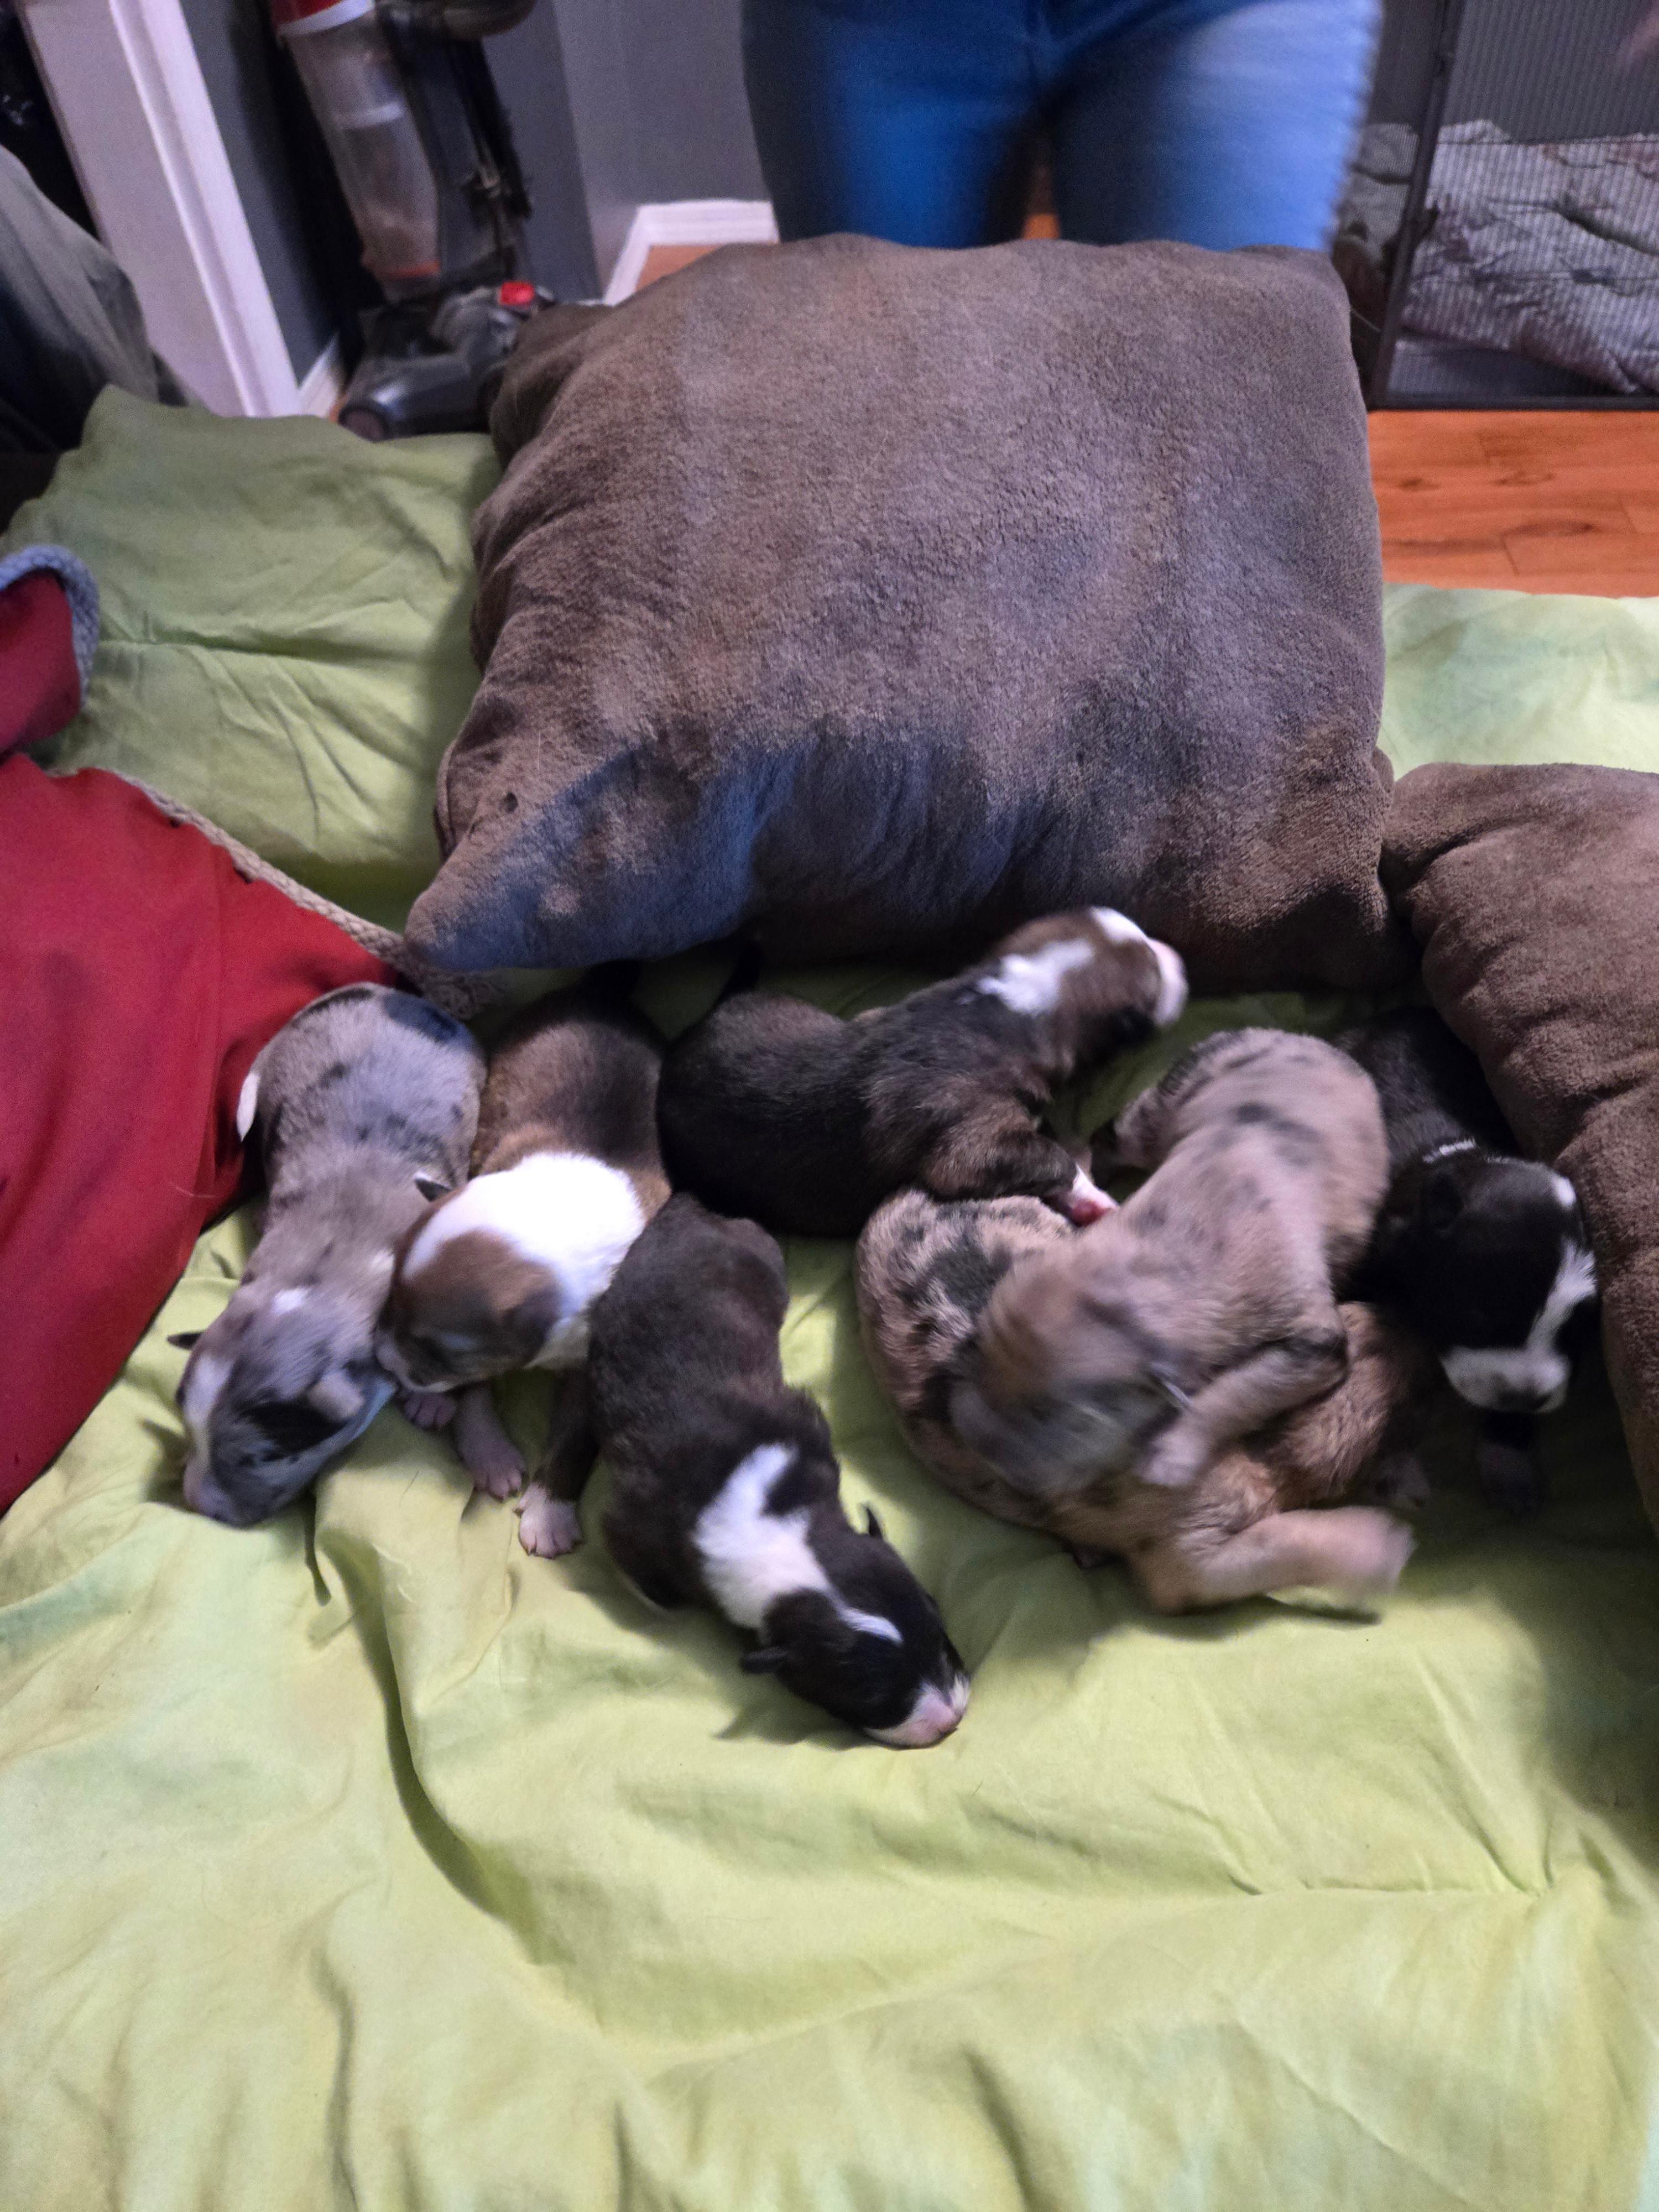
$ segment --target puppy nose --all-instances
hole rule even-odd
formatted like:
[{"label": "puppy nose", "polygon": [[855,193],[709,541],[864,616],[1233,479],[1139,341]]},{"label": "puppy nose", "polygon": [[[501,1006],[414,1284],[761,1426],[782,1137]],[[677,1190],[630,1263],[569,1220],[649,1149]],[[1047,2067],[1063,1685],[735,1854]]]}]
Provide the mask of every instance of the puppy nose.
[{"label": "puppy nose", "polygon": [[966,1675],[959,1676],[947,1691],[929,1686],[922,1692],[906,1720],[894,1728],[870,1731],[881,1741],[899,1747],[925,1747],[941,1741],[957,1728],[968,1701],[969,1685]]}]

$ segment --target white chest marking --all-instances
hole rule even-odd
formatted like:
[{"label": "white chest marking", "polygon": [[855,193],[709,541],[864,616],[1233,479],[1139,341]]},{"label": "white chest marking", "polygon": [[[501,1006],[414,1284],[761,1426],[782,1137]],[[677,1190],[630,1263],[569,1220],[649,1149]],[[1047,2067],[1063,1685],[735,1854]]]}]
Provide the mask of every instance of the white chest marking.
[{"label": "white chest marking", "polygon": [[509,1169],[481,1175],[439,1207],[416,1235],[404,1266],[412,1279],[453,1239],[475,1231],[494,1237],[518,1256],[544,1269],[557,1287],[560,1313],[532,1365],[565,1365],[580,1359],[586,1351],[588,1310],[608,1285],[625,1253],[644,1227],[644,1212],[632,1182],[622,1170],[586,1154],[540,1153]]},{"label": "white chest marking", "polygon": [[1032,954],[1006,954],[994,972],[982,979],[976,988],[983,994],[998,998],[1013,1012],[1031,1016],[1052,1011],[1059,1002],[1065,975],[1089,963],[1094,957],[1094,950],[1085,939],[1060,939]]},{"label": "white chest marking", "polygon": [[805,1590],[823,1595],[850,1626],[898,1642],[902,1639],[894,1623],[845,1604],[829,1581],[807,1538],[808,1514],[805,1507],[782,1516],[766,1510],[772,1487],[793,1459],[794,1447],[776,1443],[759,1446],[737,1464],[720,1493],[699,1516],[691,1535],[708,1589],[721,1613],[735,1624],[758,1632],[770,1607],[783,1597]]},{"label": "white chest marking", "polygon": [[1443,1366],[1455,1391],[1471,1405],[1501,1411],[1517,1399],[1534,1401],[1542,1410],[1553,1410],[1564,1399],[1570,1377],[1570,1363],[1556,1340],[1572,1312],[1596,1294],[1596,1280],[1593,1255],[1577,1244],[1567,1245],[1547,1299],[1535,1318],[1524,1345],[1517,1347],[1452,1348],[1443,1354]]}]

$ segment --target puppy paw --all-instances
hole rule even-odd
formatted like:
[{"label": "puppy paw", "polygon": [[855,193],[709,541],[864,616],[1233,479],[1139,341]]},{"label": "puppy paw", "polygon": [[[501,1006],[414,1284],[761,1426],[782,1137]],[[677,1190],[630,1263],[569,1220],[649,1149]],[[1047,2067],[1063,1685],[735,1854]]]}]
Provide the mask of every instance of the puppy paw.
[{"label": "puppy paw", "polygon": [[1174,1437],[1174,1432],[1155,1442],[1133,1471],[1137,1479],[1155,1487],[1182,1488],[1188,1486],[1201,1471],[1205,1460],[1189,1443]]},{"label": "puppy paw", "polygon": [[1100,1219],[1116,1208],[1115,1200],[1095,1183],[1088,1173],[1080,1168],[1073,1183],[1057,1202],[1058,1210],[1076,1226],[1086,1226]]},{"label": "puppy paw", "polygon": [[1476,1442],[1474,1462],[1479,1492],[1486,1504],[1519,1518],[1536,1512],[1545,1502],[1547,1492],[1541,1471],[1531,1450],[1483,1434]]},{"label": "puppy paw", "polygon": [[434,1431],[447,1426],[454,1419],[455,1405],[453,1394],[401,1389],[397,1395],[398,1407],[412,1424],[423,1430]]},{"label": "puppy paw", "polygon": [[501,1501],[515,1498],[523,1488],[526,1472],[523,1458],[508,1441],[504,1440],[500,1446],[493,1446],[482,1455],[477,1449],[465,1464],[475,1491]]},{"label": "puppy paw", "polygon": [[544,1491],[532,1490],[519,1508],[519,1537],[523,1548],[531,1555],[551,1559],[568,1553],[580,1545],[582,1535],[577,1508],[570,1503],[555,1498]]},{"label": "puppy paw", "polygon": [[1413,1532],[1389,1514],[1371,1508],[1340,1508],[1329,1516],[1333,1522],[1340,1517],[1340,1561],[1325,1585],[1334,1596],[1357,1608],[1364,1608],[1393,1590],[1414,1547]]}]

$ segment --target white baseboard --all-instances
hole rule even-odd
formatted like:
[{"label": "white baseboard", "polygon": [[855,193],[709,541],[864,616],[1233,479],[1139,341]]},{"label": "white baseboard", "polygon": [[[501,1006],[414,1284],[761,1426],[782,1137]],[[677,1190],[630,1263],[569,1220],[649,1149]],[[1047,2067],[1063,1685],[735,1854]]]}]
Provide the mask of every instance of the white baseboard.
[{"label": "white baseboard", "polygon": [[719,245],[732,243],[776,243],[777,230],[770,202],[726,199],[647,204],[638,208],[603,295],[606,305],[617,305],[635,293],[651,249],[658,246]]},{"label": "white baseboard", "polygon": [[297,391],[297,412],[330,419],[343,394],[345,382],[342,349],[338,336],[333,337],[304,378],[300,380]]}]

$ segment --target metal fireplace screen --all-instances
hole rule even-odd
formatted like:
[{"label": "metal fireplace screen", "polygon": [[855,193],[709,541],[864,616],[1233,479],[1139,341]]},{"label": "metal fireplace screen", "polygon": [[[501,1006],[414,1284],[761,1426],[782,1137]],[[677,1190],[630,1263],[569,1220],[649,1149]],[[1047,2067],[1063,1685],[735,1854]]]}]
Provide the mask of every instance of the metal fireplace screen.
[{"label": "metal fireplace screen", "polygon": [[1389,0],[1371,108],[1349,178],[1334,249],[1353,304],[1356,343],[1371,404],[1641,404],[1659,401],[1659,0]]}]

